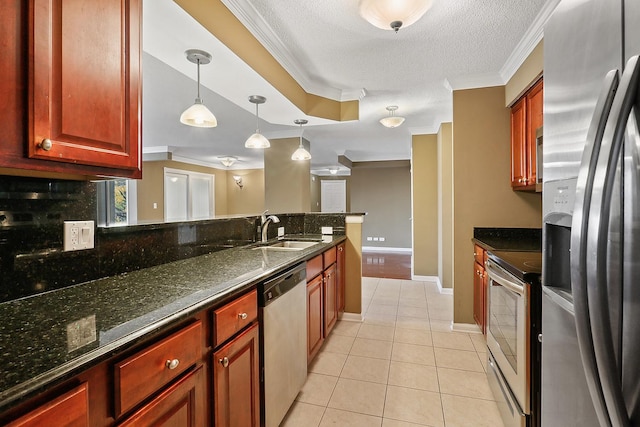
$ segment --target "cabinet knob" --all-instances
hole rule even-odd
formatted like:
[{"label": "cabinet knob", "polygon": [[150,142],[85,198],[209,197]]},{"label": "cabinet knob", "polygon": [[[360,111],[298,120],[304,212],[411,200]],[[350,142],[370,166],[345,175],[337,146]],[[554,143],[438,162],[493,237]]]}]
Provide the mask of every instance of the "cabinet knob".
[{"label": "cabinet knob", "polygon": [[229,364],[229,359],[226,357],[219,359],[219,363],[225,368],[227,368]]},{"label": "cabinet knob", "polygon": [[180,363],[178,359],[173,359],[171,360],[167,360],[165,364],[168,369],[172,370],[176,368],[179,364]]},{"label": "cabinet knob", "polygon": [[38,148],[40,148],[45,151],[49,151],[52,147],[53,144],[51,140],[47,138],[45,138],[38,144]]},{"label": "cabinet knob", "polygon": [[242,320],[246,320],[248,316],[246,312],[244,313],[240,313],[238,314],[238,318]]},{"label": "cabinet knob", "polygon": [[338,247],[338,251],[342,252],[343,251],[343,247]]}]

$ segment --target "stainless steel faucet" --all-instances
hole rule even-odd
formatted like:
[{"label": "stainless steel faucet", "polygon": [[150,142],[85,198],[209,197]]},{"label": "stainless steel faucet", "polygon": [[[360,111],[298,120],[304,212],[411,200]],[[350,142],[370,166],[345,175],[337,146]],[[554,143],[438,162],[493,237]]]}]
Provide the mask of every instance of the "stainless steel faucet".
[{"label": "stainless steel faucet", "polygon": [[267,239],[267,235],[268,227],[269,223],[273,222],[274,223],[278,223],[280,222],[279,218],[275,215],[271,215],[267,216],[266,213],[267,215],[268,210],[266,210],[262,213],[261,218],[261,228],[262,236],[261,241],[266,243]]}]

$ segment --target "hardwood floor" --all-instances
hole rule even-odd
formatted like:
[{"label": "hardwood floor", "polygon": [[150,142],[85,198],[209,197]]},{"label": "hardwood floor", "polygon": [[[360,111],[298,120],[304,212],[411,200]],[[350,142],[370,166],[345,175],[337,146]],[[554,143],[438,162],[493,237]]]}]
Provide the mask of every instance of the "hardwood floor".
[{"label": "hardwood floor", "polygon": [[369,277],[401,279],[411,280],[411,253],[405,253],[363,252],[362,257],[362,277]]}]

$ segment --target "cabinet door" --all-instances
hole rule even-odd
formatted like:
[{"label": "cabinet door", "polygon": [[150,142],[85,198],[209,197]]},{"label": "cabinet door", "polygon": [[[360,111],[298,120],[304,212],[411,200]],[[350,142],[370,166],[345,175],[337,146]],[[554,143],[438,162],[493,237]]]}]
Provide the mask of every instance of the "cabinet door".
[{"label": "cabinet door", "polygon": [[511,183],[512,187],[526,186],[526,141],[527,137],[526,126],[526,98],[521,98],[511,109],[511,156],[512,164]]},{"label": "cabinet door", "polygon": [[85,427],[89,425],[88,414],[88,385],[84,383],[65,394],[38,408],[11,423],[7,424],[7,427],[36,427],[41,426],[58,427]]},{"label": "cabinet door", "polygon": [[159,396],[136,412],[122,423],[121,427],[144,427],[148,426],[169,427],[177,426],[192,427],[205,426],[205,379],[202,366],[188,374],[163,392]]},{"label": "cabinet door", "polygon": [[345,244],[343,243],[337,247],[337,260],[336,264],[337,270],[336,272],[337,276],[337,308],[339,313],[343,313],[345,310]]},{"label": "cabinet door", "polygon": [[485,334],[485,303],[484,280],[484,269],[479,263],[474,263],[474,309],[473,313],[475,322]]},{"label": "cabinet door", "polygon": [[254,324],[244,332],[213,354],[213,375],[214,425],[218,427],[227,427],[231,426],[244,427],[252,426],[258,427],[260,423],[259,358],[259,333],[258,324]]},{"label": "cabinet door", "polygon": [[329,335],[337,320],[338,313],[337,298],[337,283],[336,264],[333,264],[324,271],[324,290],[324,333],[325,339]]},{"label": "cabinet door", "polygon": [[536,133],[537,129],[543,125],[543,82],[541,80],[532,87],[527,95],[527,141],[527,167],[529,180],[528,185],[535,185],[537,178],[537,156]]},{"label": "cabinet door", "polygon": [[308,363],[310,363],[317,353],[321,346],[324,338],[323,331],[323,280],[322,275],[316,277],[307,283],[307,326],[308,348]]},{"label": "cabinet door", "polygon": [[79,164],[140,171],[141,61],[141,0],[113,0],[67,1],[33,0],[30,4],[30,12],[29,111],[29,137],[27,153],[29,157]]}]

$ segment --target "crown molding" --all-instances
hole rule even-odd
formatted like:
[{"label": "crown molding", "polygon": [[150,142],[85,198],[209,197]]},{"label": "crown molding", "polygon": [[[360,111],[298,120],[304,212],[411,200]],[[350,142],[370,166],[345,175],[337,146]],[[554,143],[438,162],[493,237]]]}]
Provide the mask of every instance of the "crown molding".
[{"label": "crown molding", "polygon": [[527,31],[509,57],[499,72],[505,85],[517,71],[538,44],[543,38],[544,26],[561,0],[547,0]]},{"label": "crown molding", "polygon": [[453,77],[446,78],[444,85],[447,89],[451,88],[452,91],[456,90],[460,90],[480,88],[497,86],[501,86],[505,84],[498,73],[485,73],[481,74]]},{"label": "crown molding", "polygon": [[269,52],[274,58],[294,79],[308,93],[310,93],[334,100],[345,101],[361,99],[362,89],[358,89],[350,91],[343,91],[339,89],[322,85],[312,80],[311,78],[300,65],[298,60],[295,56],[275,33],[272,29],[258,13],[251,3],[247,0],[220,0],[238,19]]}]

